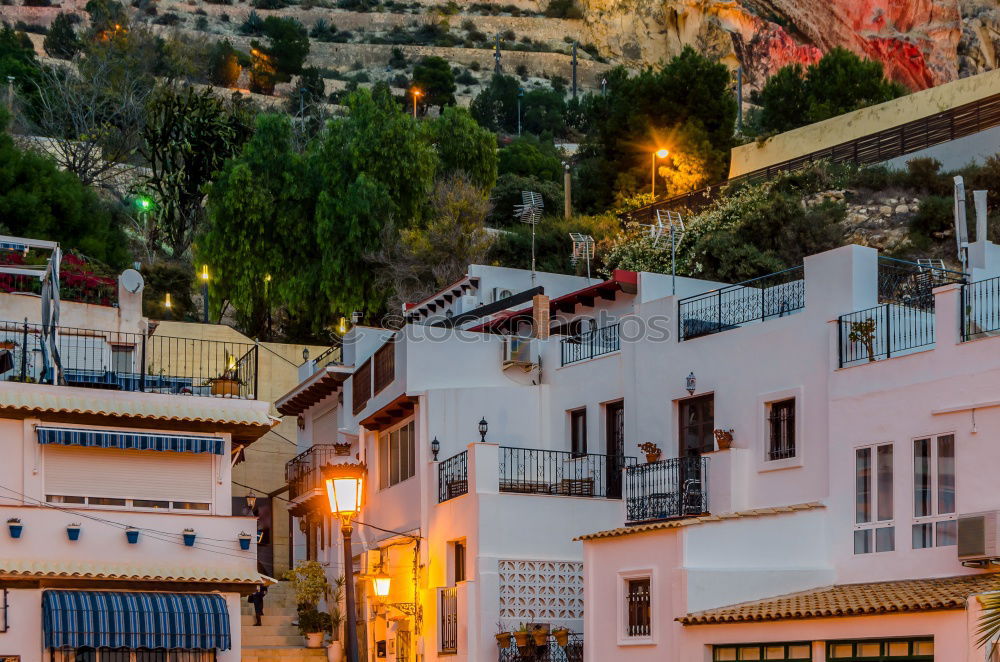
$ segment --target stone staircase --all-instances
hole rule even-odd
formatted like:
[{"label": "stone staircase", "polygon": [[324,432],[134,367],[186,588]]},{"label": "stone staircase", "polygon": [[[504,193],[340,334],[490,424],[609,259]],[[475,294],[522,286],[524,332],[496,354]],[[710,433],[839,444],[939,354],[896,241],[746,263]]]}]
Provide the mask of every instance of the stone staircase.
[{"label": "stone staircase", "polygon": [[327,656],[326,648],[310,649],[304,647],[304,638],[292,624],[296,619],[296,608],[294,592],[288,582],[280,582],[269,587],[264,603],[264,613],[261,626],[254,626],[253,606],[244,597],[241,604],[242,662],[323,662]]}]

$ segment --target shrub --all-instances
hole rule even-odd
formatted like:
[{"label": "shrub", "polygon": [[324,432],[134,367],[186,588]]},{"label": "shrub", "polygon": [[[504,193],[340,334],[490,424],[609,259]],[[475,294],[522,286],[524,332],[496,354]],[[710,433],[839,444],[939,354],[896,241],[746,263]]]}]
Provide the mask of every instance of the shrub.
[{"label": "shrub", "polygon": [[230,22],[230,15],[225,13],[221,13],[218,17],[221,22],[228,23]]},{"label": "shrub", "polygon": [[268,10],[272,10],[281,9],[288,6],[288,3],[284,0],[252,0],[252,6],[257,9]]},{"label": "shrub", "polygon": [[337,30],[336,26],[328,22],[326,19],[321,18],[317,19],[310,31],[309,35],[313,38],[325,42],[331,41],[336,37]]},{"label": "shrub", "polygon": [[910,188],[935,195],[945,195],[949,193],[951,185],[947,178],[939,172],[943,164],[932,157],[915,158],[907,162],[907,170],[905,178],[906,185]]},{"label": "shrub", "polygon": [[174,26],[179,24],[183,21],[176,13],[168,12],[156,18],[153,22],[158,25]]},{"label": "shrub", "polygon": [[28,24],[22,21],[17,21],[15,24],[15,30],[44,35],[48,34],[49,29],[44,26],[36,24]]},{"label": "shrub", "polygon": [[580,8],[576,6],[574,0],[550,0],[545,10],[545,16],[550,18],[573,19],[579,19],[583,18],[583,13]]},{"label": "shrub", "polygon": [[478,83],[478,80],[467,68],[460,73],[456,77],[456,82],[463,85],[474,85]]},{"label": "shrub", "polygon": [[252,35],[257,36],[263,34],[264,22],[262,18],[258,15],[256,11],[251,10],[247,15],[244,21],[239,28],[240,33],[247,35]]},{"label": "shrub", "polygon": [[517,65],[515,69],[516,74],[523,80],[527,80],[528,76],[528,69],[526,65],[522,63]]},{"label": "shrub", "polygon": [[919,235],[931,236],[935,233],[942,233],[952,228],[953,222],[953,199],[945,196],[930,196],[925,198],[920,202],[917,213],[912,220],[910,227],[911,231]]},{"label": "shrub", "polygon": [[393,48],[388,61],[388,66],[393,69],[404,69],[407,65],[407,59],[402,50],[398,48]]},{"label": "shrub", "polygon": [[392,80],[392,86],[398,88],[408,88],[410,83],[409,78],[404,74],[400,73],[395,76]]},{"label": "shrub", "polygon": [[461,28],[468,32],[473,32],[476,28],[475,23],[470,19],[465,19],[461,24]]},{"label": "shrub", "polygon": [[48,7],[52,5],[51,0],[24,0],[24,6],[29,7]]},{"label": "shrub", "polygon": [[481,70],[481,64],[477,61],[475,61],[469,64],[469,68],[471,71],[478,72]]},{"label": "shrub", "polygon": [[508,29],[501,34],[501,38],[505,41],[513,43],[517,40],[517,34],[512,30]]}]

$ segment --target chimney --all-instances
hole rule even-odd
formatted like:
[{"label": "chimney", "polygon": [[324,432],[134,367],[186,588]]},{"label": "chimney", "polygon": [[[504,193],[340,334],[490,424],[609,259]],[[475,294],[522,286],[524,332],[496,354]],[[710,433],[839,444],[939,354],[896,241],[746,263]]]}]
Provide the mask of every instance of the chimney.
[{"label": "chimney", "polygon": [[532,299],[532,318],[535,337],[543,341],[549,337],[550,313],[549,297],[543,294],[537,294]]},{"label": "chimney", "polygon": [[973,190],[974,205],[976,213],[976,233],[975,238],[976,242],[982,242],[987,240],[987,190]]}]

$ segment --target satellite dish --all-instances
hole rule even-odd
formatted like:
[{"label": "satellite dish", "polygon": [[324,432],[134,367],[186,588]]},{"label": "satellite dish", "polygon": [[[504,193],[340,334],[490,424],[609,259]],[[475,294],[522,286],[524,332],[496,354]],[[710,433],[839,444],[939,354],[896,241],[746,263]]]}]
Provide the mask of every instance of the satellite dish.
[{"label": "satellite dish", "polygon": [[129,292],[134,294],[140,292],[144,286],[144,279],[138,271],[134,269],[127,269],[121,273],[119,280],[123,287]]}]

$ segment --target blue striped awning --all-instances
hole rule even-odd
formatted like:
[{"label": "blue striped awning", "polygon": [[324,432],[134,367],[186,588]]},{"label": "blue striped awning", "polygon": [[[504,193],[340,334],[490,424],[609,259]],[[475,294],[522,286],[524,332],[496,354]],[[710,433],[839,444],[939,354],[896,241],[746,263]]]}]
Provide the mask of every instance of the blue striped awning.
[{"label": "blue striped awning", "polygon": [[147,648],[216,649],[225,650],[231,648],[231,634],[227,606],[223,596],[215,594],[50,590],[43,593],[43,625],[45,648],[71,647]]},{"label": "blue striped awning", "polygon": [[85,429],[43,427],[39,426],[37,430],[39,444],[52,444],[107,448],[162,451],[223,454],[224,441],[221,437],[194,436]]}]

